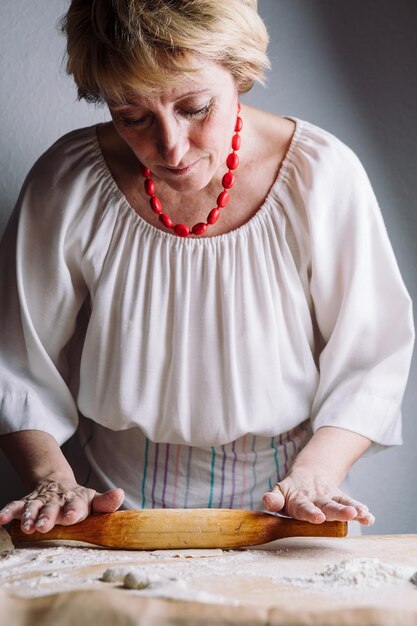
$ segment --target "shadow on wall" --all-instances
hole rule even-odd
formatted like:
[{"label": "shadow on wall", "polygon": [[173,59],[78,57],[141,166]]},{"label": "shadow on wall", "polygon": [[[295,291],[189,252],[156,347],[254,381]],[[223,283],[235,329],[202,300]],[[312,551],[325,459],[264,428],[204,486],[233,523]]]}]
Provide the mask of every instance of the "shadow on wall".
[{"label": "shadow on wall", "polygon": [[415,33],[417,22],[417,2],[413,0],[351,0],[347,3],[326,0],[316,2],[315,7],[323,34],[352,94],[352,100],[360,101],[360,116],[365,119],[369,135],[380,155],[380,166],[385,167],[386,184],[391,187],[391,193],[397,201],[395,205],[395,228],[402,226],[406,236],[417,235],[417,211],[410,210],[416,206],[416,165],[417,125],[416,121],[417,107],[417,73],[415,69],[417,58],[417,40]]}]

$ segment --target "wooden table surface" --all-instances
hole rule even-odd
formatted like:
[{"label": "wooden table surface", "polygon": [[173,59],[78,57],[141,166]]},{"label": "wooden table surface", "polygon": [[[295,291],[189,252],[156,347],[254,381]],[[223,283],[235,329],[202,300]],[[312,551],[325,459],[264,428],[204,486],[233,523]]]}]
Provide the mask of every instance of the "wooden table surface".
[{"label": "wooden table surface", "polygon": [[[166,626],[183,624],[201,626],[231,624],[250,626],[264,625],[371,626],[417,626],[417,586],[405,578],[393,583],[346,585],[342,583],[327,585],[301,582],[309,578],[313,581],[330,566],[357,559],[376,559],[408,572],[417,572],[417,535],[357,536],[338,539],[313,538],[283,539],[255,549],[219,551],[192,558],[186,550],[179,557],[172,554],[94,549],[83,546],[70,547],[59,544],[39,544],[16,548],[13,553],[0,559],[0,623],[22,626],[36,622],[36,626],[84,624],[105,626],[150,625]],[[173,581],[170,586],[140,591],[124,589],[121,583],[105,583],[99,579],[108,567],[140,567],[147,573],[162,573],[167,578],[177,578],[183,585]]]}]

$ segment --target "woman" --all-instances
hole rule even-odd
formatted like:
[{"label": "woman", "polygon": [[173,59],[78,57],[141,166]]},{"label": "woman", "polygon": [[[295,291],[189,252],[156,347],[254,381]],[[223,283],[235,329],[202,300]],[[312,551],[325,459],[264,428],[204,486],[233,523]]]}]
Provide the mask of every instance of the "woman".
[{"label": "woman", "polygon": [[[173,507],[263,508],[315,523],[339,519],[371,525],[375,519],[368,509],[338,488],[353,463],[369,449],[400,443],[400,405],[406,381],[413,342],[411,306],[390,247],[371,186],[356,156],[336,138],[307,122],[280,117],[239,104],[239,95],[248,91],[267,66],[265,28],[256,11],[256,0],[151,0],[109,1],[73,0],[63,24],[68,38],[68,72],[74,76],[81,99],[107,104],[112,122],[66,134],[41,157],[29,175],[2,244],[2,446],[28,486],[28,496],[7,505],[0,514],[1,525],[20,518],[24,532],[47,531],[55,524],[73,524],[94,511],[111,512],[123,504],[128,508]],[[78,466],[76,475],[59,447],[77,430],[87,464],[85,476]]]}]

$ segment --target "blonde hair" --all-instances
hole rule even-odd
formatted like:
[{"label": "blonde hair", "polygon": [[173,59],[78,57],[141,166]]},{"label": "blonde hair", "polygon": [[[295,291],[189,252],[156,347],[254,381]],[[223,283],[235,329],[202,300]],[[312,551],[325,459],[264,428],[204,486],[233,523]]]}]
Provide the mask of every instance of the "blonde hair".
[{"label": "blonde hair", "polygon": [[79,97],[91,102],[124,102],[126,93],[139,93],[145,96],[176,81],[179,72],[195,72],[195,59],[200,56],[218,63],[232,74],[240,92],[248,92],[255,80],[264,83],[264,72],[269,66],[266,50],[268,42],[268,35],[264,24],[257,11],[257,0],[72,0],[69,10],[61,22],[61,28],[67,37],[67,72],[75,79]]}]

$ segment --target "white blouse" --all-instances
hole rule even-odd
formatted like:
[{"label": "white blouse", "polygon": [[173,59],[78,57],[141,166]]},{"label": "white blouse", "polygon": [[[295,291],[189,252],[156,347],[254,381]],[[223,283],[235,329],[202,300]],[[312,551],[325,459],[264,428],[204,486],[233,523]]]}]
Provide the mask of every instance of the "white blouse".
[{"label": "white blouse", "polygon": [[341,427],[365,435],[381,446],[401,443],[400,406],[409,369],[413,340],[411,303],[399,273],[372,188],[361,165],[351,150],[330,134],[306,122],[296,120],[296,130],[278,178],[252,220],[228,234],[206,238],[182,238],[157,230],[134,212],[112,178],[98,145],[95,127],[73,131],[59,140],[39,159],[28,176],[2,243],[0,262],[1,277],[0,310],[1,346],[0,385],[2,433],[32,428],[48,431],[62,444],[76,430],[80,413],[101,427],[121,432],[136,426],[150,442],[191,446],[223,446],[247,435],[272,438],[310,420],[313,431],[324,426]]}]

